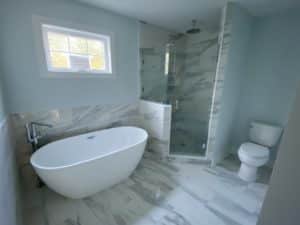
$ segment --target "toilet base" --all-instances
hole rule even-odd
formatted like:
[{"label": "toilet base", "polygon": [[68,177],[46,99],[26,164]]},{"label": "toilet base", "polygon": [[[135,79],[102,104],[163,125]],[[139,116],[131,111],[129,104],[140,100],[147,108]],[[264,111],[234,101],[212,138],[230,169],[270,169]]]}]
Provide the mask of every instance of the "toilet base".
[{"label": "toilet base", "polygon": [[256,180],[257,176],[257,171],[258,167],[251,166],[244,163],[242,163],[238,173],[238,176],[243,180],[249,182],[254,182]]}]

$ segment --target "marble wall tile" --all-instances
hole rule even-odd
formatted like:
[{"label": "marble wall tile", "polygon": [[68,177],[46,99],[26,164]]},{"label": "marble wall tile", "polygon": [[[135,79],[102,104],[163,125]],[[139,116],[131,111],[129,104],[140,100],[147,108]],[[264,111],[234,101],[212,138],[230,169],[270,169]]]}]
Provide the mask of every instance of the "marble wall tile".
[{"label": "marble wall tile", "polygon": [[20,157],[18,161],[22,166],[24,158],[27,164],[27,157],[22,156],[22,154],[30,154],[31,147],[26,140],[26,133],[25,124],[31,121],[41,122],[53,125],[53,128],[39,127],[38,130],[44,137],[41,141],[43,144],[48,142],[75,135],[111,127],[129,125],[137,126],[140,120],[138,108],[138,103],[130,105],[110,106],[90,106],[58,110],[60,109],[41,112],[31,113],[24,113],[12,114],[11,117],[17,141],[18,152]]},{"label": "marble wall tile", "polygon": [[169,134],[171,115],[171,106],[169,105],[163,104],[147,101],[141,100],[140,103],[139,108],[139,112],[141,116],[141,126],[147,130],[151,136],[162,140],[169,140]]},{"label": "marble wall tile", "polygon": [[142,100],[140,101],[139,112],[141,117],[141,121],[140,126],[146,130],[147,130],[150,136],[148,143],[148,149],[158,154],[162,157],[166,157],[169,153],[170,140],[171,122],[171,106],[169,105]]}]

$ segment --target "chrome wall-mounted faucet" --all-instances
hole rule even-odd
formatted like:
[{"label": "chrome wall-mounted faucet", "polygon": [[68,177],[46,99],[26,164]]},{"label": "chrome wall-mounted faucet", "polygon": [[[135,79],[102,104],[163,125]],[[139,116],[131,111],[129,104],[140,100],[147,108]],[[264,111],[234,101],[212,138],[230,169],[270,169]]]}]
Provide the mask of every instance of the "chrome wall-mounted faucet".
[{"label": "chrome wall-mounted faucet", "polygon": [[37,127],[47,127],[51,128],[54,127],[50,124],[43,123],[37,122],[29,122],[31,123],[26,123],[25,128],[26,126],[27,140],[27,141],[33,145],[33,146],[37,146],[38,144],[38,140],[43,137],[37,132]]}]

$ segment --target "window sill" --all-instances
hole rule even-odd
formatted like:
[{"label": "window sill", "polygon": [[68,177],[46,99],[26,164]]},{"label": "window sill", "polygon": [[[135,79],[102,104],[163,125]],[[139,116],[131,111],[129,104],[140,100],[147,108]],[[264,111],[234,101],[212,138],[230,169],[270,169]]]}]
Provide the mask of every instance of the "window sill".
[{"label": "window sill", "polygon": [[49,72],[48,70],[48,72],[41,75],[42,78],[53,79],[73,79],[84,78],[82,79],[91,78],[101,79],[106,78],[112,79],[116,78],[116,76],[115,74],[101,73],[94,73],[76,72]]}]

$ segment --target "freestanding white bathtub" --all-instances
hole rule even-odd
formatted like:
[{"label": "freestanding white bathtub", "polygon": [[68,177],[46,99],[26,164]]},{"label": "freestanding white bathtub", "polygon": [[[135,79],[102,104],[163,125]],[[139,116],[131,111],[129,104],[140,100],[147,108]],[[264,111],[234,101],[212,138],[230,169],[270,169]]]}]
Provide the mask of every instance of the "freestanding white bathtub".
[{"label": "freestanding white bathtub", "polygon": [[131,127],[118,127],[89,133],[68,138],[50,143],[42,147],[32,155],[30,161],[36,172],[39,176],[46,184],[50,188],[60,194],[70,198],[83,198],[96,193],[120,182],[130,176],[139,163],[143,154],[148,136],[147,132],[141,128]]}]

